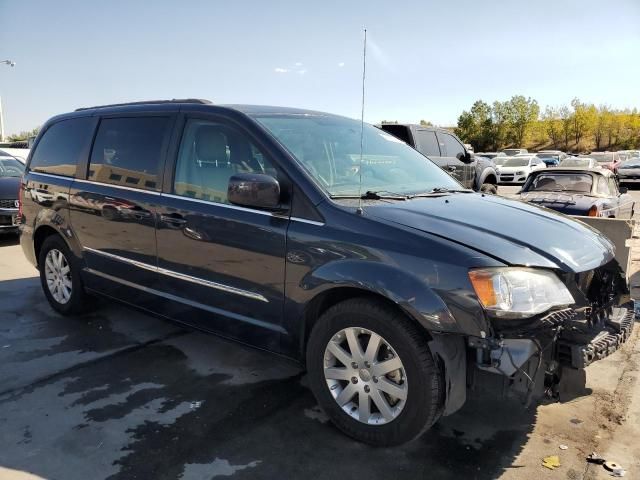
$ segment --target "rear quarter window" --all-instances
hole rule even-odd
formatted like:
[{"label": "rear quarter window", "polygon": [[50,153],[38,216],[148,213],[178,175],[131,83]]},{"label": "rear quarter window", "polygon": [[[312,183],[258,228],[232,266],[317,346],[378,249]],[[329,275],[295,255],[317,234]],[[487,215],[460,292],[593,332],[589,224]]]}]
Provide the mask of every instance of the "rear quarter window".
[{"label": "rear quarter window", "polygon": [[47,128],[37,145],[33,153],[29,167],[30,171],[71,177],[75,176],[77,164],[88,148],[92,138],[94,121],[90,116],[59,121]]}]

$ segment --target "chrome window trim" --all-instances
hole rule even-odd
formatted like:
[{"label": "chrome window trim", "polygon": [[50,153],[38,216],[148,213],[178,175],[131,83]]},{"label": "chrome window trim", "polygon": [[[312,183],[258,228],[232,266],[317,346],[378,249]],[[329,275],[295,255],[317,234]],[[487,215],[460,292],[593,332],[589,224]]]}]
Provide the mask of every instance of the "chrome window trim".
[{"label": "chrome window trim", "polygon": [[260,294],[200,278],[151,265],[146,263],[130,259],[106,252],[87,247],[83,247],[84,250],[135,266],[141,268],[168,276],[200,285],[260,301],[270,303],[267,298]]},{"label": "chrome window trim", "polygon": [[159,196],[162,192],[154,190],[150,190],[139,188],[129,187],[120,185],[101,182],[97,181],[80,179],[75,179],[74,177],[73,181],[79,183],[90,184],[108,187],[130,191],[139,192]]},{"label": "chrome window trim", "polygon": [[26,173],[33,175],[48,177],[52,178],[63,179],[75,182],[87,184],[91,184],[125,190],[144,193],[159,196],[161,192],[154,190],[150,190],[138,188],[123,186],[115,184],[111,184],[107,183],[90,180],[79,179],[77,178],[59,175],[42,173],[30,170]]},{"label": "chrome window trim", "polygon": [[52,174],[38,172],[31,170],[27,170],[29,171],[25,171],[25,175],[29,174],[32,175],[41,176],[59,179],[67,180],[71,181],[75,180],[75,178],[71,176],[66,176],[62,175]]},{"label": "chrome window trim", "polygon": [[284,217],[274,214],[274,213],[261,210],[244,207],[228,204],[207,200],[200,199],[172,194],[166,193],[162,193],[161,196],[164,197],[176,199],[183,200],[209,205],[217,206],[221,207],[240,211],[244,211],[273,217],[283,218]]},{"label": "chrome window trim", "polygon": [[290,217],[290,220],[298,222],[305,223],[317,226],[323,226],[326,224],[323,222],[321,222],[307,219],[299,217]]}]

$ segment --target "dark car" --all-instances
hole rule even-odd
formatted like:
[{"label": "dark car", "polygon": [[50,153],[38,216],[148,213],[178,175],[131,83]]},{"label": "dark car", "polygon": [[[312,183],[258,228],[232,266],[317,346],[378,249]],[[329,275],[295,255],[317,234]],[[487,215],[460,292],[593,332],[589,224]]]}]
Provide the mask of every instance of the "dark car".
[{"label": "dark car", "polygon": [[536,153],[536,155],[539,159],[540,157],[547,167],[555,167],[559,165],[564,160],[569,156],[565,153],[558,150],[542,150]]},{"label": "dark car", "polygon": [[525,201],[549,208],[569,215],[590,216],[613,218],[632,218],[634,211],[634,203],[633,199],[625,187],[618,187],[614,174],[609,170],[600,168],[588,169],[559,167],[552,170],[541,171],[532,173],[520,193],[520,198]]},{"label": "dark car", "polygon": [[398,138],[414,148],[434,162],[458,181],[466,188],[493,194],[497,193],[497,177],[495,167],[489,158],[470,153],[455,134],[443,128],[431,127],[413,124],[382,124],[380,128]]},{"label": "dark car", "polygon": [[[356,120],[313,111],[276,107],[212,105],[205,101],[186,100],[94,107],[54,117],[44,125],[31,152],[22,186],[21,244],[28,259],[39,268],[43,291],[51,306],[62,314],[74,314],[93,304],[86,294],[100,294],[166,318],[292,358],[306,365],[309,383],[321,407],[343,432],[369,444],[392,445],[417,437],[441,417],[453,413],[465,403],[467,388],[486,384],[501,396],[504,387],[531,399],[554,387],[564,368],[581,368],[609,354],[628,337],[633,320],[626,280],[615,259],[613,245],[606,237],[574,220],[525,203],[467,190],[431,161],[390,134]],[[117,210],[104,215],[105,204]]]},{"label": "dark car", "polygon": [[621,163],[618,167],[618,179],[620,184],[635,184],[640,183],[640,158],[631,158]]},{"label": "dark car", "polygon": [[18,220],[19,206],[18,195],[20,188],[20,178],[24,172],[24,164],[13,157],[5,154],[0,150],[0,234],[5,233],[18,233]]}]

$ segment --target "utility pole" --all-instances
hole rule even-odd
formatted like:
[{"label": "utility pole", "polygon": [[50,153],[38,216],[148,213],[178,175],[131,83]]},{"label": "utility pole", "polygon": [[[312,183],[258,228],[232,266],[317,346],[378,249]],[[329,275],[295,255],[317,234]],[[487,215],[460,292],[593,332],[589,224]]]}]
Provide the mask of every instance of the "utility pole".
[{"label": "utility pole", "polygon": [[[4,125],[4,119],[3,115],[2,100],[0,96],[0,142],[3,142],[5,138]],[[0,61],[0,64],[4,64],[9,66],[10,67],[15,67],[15,62],[11,60],[2,60],[4,61]]]},{"label": "utility pole", "polygon": [[5,137],[4,126],[3,110],[2,103],[2,99],[0,96],[0,142],[3,142]]}]

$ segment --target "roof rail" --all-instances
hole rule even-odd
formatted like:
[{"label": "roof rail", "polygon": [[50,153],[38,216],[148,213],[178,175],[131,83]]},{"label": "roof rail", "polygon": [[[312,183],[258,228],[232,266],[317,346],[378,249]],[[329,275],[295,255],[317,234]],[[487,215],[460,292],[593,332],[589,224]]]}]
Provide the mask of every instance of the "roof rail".
[{"label": "roof rail", "polygon": [[132,102],[113,104],[101,105],[89,107],[84,107],[75,109],[75,111],[81,111],[100,108],[115,107],[123,106],[140,105],[164,104],[171,103],[177,103],[200,104],[211,104],[212,102],[208,100],[204,99],[193,99],[190,98],[186,99],[157,100],[142,101]]}]

